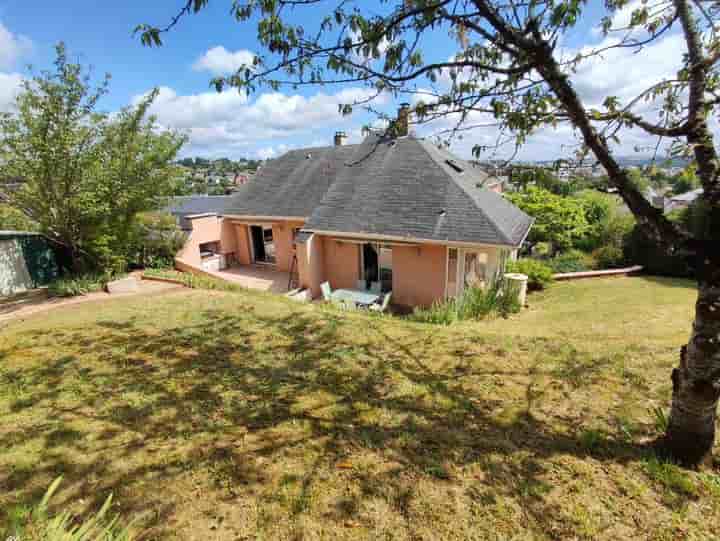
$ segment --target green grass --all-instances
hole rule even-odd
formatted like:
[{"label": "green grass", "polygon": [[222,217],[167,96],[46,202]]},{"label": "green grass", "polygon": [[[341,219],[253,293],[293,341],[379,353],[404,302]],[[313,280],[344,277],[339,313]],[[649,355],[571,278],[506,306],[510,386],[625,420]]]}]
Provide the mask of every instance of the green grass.
[{"label": "green grass", "polygon": [[640,278],[562,282],[530,298],[530,309],[509,318],[443,327],[299,304],[268,294],[191,290],[149,298],[126,298],[59,309],[9,326],[0,335],[0,527],[36,503],[54,477],[65,476],[54,503],[77,514],[96,512],[111,491],[114,495],[112,513],[129,520],[139,515],[148,539],[711,539],[720,537],[720,482],[716,474],[688,472],[657,460],[645,445],[657,435],[655,407],[668,408],[670,371],[689,332],[695,292],[689,282]]},{"label": "green grass", "polygon": [[143,275],[150,278],[157,278],[175,281],[189,288],[197,289],[216,290],[234,292],[240,292],[246,290],[241,285],[220,279],[202,275],[197,275],[166,268],[159,268],[155,269],[151,268],[143,271]]}]

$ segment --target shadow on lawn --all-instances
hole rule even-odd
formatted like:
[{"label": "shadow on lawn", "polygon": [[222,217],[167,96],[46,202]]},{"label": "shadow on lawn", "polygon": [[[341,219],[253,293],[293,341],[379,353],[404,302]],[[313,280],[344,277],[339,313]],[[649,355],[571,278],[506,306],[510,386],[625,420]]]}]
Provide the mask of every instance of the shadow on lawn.
[{"label": "shadow on lawn", "polygon": [[[31,501],[44,489],[32,480],[64,475],[67,483],[96,510],[110,490],[115,491],[123,515],[130,516],[152,509],[145,522],[157,536],[171,531],[176,502],[162,497],[161,486],[200,468],[207,472],[224,499],[233,500],[240,492],[260,490],[268,481],[264,460],[303,453],[312,445],[314,458],[303,479],[284,478],[283,482],[300,484],[300,492],[289,508],[294,515],[307,509],[307,493],[321,471],[336,472],[338,465],[358,453],[377,453],[396,466],[379,473],[360,471],[354,475],[361,488],[359,495],[343,497],[329,515],[341,521],[354,516],[365,496],[390,493],[396,510],[404,514],[413,496],[413,477],[430,476],[444,483],[469,465],[480,465],[484,473],[483,486],[492,489],[468,488],[469,497],[486,503],[501,494],[518,498],[537,522],[555,510],[539,496],[547,487],[543,478],[550,457],[561,454],[584,456],[590,453],[600,461],[623,462],[640,458],[645,450],[610,436],[600,448],[588,449],[572,419],[555,421],[554,427],[533,415],[534,402],[544,393],[541,378],[549,375],[537,364],[521,369],[492,370],[484,370],[476,355],[466,354],[451,337],[422,333],[398,335],[386,331],[382,319],[346,319],[331,312],[300,312],[270,319],[248,308],[235,316],[219,310],[204,312],[202,323],[150,332],[135,320],[99,323],[92,328],[51,334],[60,352],[79,347],[95,361],[65,355],[40,368],[4,372],[4,377],[22,391],[11,407],[15,412],[37,407],[48,413],[33,426],[9,434],[4,446],[9,450],[29,439],[42,438],[44,444],[37,467],[0,474],[0,488],[18,493],[21,501]],[[526,407],[506,423],[497,420],[496,412],[504,407],[502,392],[482,393],[482,387],[464,388],[463,381],[470,376],[476,380],[516,380],[525,387]],[[610,359],[576,367],[574,350],[532,338],[528,347],[540,347],[568,358],[571,385],[588,384]],[[426,357],[430,347],[443,351],[453,364],[435,369]],[[368,408],[390,412],[391,423],[367,419]],[[365,335],[340,332],[343,326],[367,325]],[[500,460],[498,456],[518,454],[518,460]],[[402,386],[414,389],[411,393],[399,392]]]}]

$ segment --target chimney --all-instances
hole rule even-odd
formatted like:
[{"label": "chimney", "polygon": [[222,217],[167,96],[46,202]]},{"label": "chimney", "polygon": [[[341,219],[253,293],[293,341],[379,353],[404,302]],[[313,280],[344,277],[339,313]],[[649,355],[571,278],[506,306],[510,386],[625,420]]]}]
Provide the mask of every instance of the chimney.
[{"label": "chimney", "polygon": [[398,112],[396,123],[396,136],[399,137],[407,136],[409,131],[409,103],[401,103]]},{"label": "chimney", "polygon": [[342,146],[347,138],[347,135],[342,131],[337,131],[339,132],[335,132],[334,139],[334,146]]}]

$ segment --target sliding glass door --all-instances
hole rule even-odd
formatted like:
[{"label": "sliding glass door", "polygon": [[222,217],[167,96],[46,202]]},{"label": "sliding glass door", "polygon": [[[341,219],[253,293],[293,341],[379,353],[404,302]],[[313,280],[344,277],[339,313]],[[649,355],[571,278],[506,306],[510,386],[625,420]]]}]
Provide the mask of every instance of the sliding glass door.
[{"label": "sliding glass door", "polygon": [[361,245],[360,254],[360,274],[361,278],[365,283],[365,287],[369,289],[373,282],[380,282],[382,291],[387,292],[392,290],[392,277],[393,273],[392,252],[392,248],[388,246],[376,243],[366,243]]},{"label": "sliding glass door", "polygon": [[446,293],[447,297],[455,297],[463,293],[466,289],[474,287],[484,288],[486,284],[488,272],[488,253],[479,251],[467,249],[448,248],[447,261],[447,274]]},{"label": "sliding glass door", "polygon": [[260,263],[272,264],[276,263],[275,246],[273,235],[273,231],[271,226],[257,225],[250,226],[251,244],[253,252],[253,262]]}]

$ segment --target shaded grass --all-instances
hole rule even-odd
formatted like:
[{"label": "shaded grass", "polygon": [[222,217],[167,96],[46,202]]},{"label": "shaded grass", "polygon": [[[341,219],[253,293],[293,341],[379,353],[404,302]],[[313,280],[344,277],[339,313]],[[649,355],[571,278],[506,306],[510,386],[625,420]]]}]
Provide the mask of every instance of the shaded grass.
[{"label": "shaded grass", "polygon": [[154,299],[121,299],[95,306],[66,308],[10,327],[0,335],[0,503],[5,519],[18,507],[30,505],[55,476],[64,474],[67,488],[57,497],[80,510],[96,509],[111,490],[115,494],[116,510],[128,517],[146,511],[147,538],[372,539],[647,539],[710,538],[720,536],[720,486],[714,474],[689,473],[658,462],[644,446],[657,432],[651,406],[667,407],[670,390],[669,371],[688,332],[695,293],[688,283],[629,278],[558,284],[531,299],[532,309],[509,319],[446,328],[292,303],[278,296],[194,290]]}]

